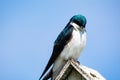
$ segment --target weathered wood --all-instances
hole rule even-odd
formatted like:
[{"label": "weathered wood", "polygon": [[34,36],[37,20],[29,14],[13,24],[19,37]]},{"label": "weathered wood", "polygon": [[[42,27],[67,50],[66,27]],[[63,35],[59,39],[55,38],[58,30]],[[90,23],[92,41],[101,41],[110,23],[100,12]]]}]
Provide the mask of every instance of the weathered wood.
[{"label": "weathered wood", "polygon": [[102,77],[101,74],[100,74],[96,71],[92,69],[82,65],[78,64],[79,63],[73,60],[68,60],[68,61],[64,66],[57,77],[56,76],[55,80],[104,80],[106,79]]}]

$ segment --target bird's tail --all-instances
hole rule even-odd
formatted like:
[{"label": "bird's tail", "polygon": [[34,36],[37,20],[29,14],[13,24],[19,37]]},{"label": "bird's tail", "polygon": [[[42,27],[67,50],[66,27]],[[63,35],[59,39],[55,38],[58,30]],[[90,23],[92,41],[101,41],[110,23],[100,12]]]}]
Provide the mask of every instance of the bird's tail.
[{"label": "bird's tail", "polygon": [[54,61],[54,60],[50,58],[50,59],[46,67],[45,68],[45,69],[39,79],[40,80],[50,67]]}]

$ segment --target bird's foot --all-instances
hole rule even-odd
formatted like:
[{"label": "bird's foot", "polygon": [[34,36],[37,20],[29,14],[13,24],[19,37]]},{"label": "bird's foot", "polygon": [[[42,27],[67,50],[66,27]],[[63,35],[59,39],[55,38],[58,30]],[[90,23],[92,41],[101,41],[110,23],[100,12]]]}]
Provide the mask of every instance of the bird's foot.
[{"label": "bird's foot", "polygon": [[75,59],[71,58],[69,58],[68,61],[70,60],[71,61],[77,61]]},{"label": "bird's foot", "polygon": [[75,62],[77,62],[79,65],[80,63],[81,62],[74,60],[76,59],[70,58],[66,61],[70,61],[68,60]]}]

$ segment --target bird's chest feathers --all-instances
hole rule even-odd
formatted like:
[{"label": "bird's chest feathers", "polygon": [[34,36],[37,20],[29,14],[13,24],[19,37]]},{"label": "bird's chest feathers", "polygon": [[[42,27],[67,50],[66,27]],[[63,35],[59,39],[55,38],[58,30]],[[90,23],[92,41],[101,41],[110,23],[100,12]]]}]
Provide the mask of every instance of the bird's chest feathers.
[{"label": "bird's chest feathers", "polygon": [[66,60],[70,58],[77,59],[79,56],[81,52],[85,45],[86,41],[86,35],[83,35],[85,34],[77,30],[73,30],[72,34],[72,38],[71,39],[68,43],[64,48],[60,56]]}]

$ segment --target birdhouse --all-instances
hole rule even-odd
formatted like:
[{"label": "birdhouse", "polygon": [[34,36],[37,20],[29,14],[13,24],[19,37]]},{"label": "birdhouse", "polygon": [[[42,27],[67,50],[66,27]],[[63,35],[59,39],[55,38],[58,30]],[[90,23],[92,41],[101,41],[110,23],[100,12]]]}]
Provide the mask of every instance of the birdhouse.
[{"label": "birdhouse", "polygon": [[70,61],[69,59],[62,69],[59,74],[55,79],[56,80],[105,80],[105,78],[99,73],[97,71],[82,65],[72,59]]}]

